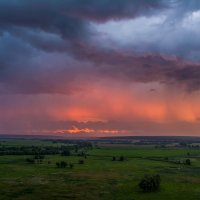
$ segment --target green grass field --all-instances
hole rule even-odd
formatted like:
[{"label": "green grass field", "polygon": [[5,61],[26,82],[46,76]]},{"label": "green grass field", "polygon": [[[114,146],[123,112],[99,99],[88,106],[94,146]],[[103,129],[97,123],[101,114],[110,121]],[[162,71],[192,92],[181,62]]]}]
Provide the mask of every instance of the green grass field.
[{"label": "green grass field", "polygon": [[[46,156],[42,164],[28,164],[25,160],[28,156],[0,156],[0,199],[3,200],[62,200],[66,199],[89,200],[180,200],[196,200],[200,199],[200,157],[200,150],[176,149],[148,149],[143,148],[139,149],[107,148],[95,149],[87,151],[88,155],[84,164],[77,164],[81,157],[75,156],[64,157],[58,155]],[[159,191],[150,193],[145,193],[140,190],[138,186],[139,181],[143,178],[145,174],[160,174],[161,178],[161,187]],[[188,151],[190,153],[192,164],[191,166],[160,160],[160,157],[167,157],[170,159],[176,159],[183,160],[187,158]],[[74,169],[65,168],[61,169],[56,167],[55,163],[61,160],[74,163]],[[112,156],[123,156],[127,159],[124,161],[112,161]],[[151,158],[159,158],[154,160]],[[41,145],[40,141],[38,144]]]}]

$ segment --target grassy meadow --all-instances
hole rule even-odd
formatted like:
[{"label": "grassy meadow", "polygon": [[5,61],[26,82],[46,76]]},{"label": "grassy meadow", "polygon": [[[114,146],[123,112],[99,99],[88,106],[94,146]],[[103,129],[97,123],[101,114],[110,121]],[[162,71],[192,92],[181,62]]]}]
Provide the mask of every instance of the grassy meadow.
[{"label": "grassy meadow", "polygon": [[[200,149],[182,148],[170,147],[164,148],[146,147],[136,148],[132,147],[126,148],[111,145],[111,147],[94,147],[91,149],[84,149],[85,155],[81,156],[77,154],[72,150],[71,156],[62,156],[58,154],[52,155],[45,155],[44,160],[40,163],[31,164],[26,162],[26,158],[31,157],[30,155],[0,155],[0,199],[3,200],[55,200],[73,199],[82,200],[180,200],[196,200],[200,199]],[[140,181],[146,174],[150,175],[159,174],[161,178],[160,190],[153,192],[144,192],[137,186]],[[5,141],[0,144],[4,146],[35,145],[41,146],[50,145],[61,145],[63,144],[37,140],[33,141]],[[56,162],[62,161],[69,163],[73,163],[73,168],[56,168]],[[188,157],[191,161],[191,165],[187,165],[183,164]],[[125,157],[123,161],[117,160],[121,156]],[[83,164],[79,163],[80,159],[84,160]],[[113,157],[117,158],[113,162]],[[81,152],[83,149],[79,149]]]}]

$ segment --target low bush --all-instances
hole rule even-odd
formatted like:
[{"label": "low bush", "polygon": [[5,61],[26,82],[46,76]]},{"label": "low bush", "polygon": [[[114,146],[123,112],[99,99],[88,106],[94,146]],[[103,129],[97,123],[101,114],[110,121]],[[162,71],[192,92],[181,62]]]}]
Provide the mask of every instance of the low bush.
[{"label": "low bush", "polygon": [[160,175],[157,175],[151,176],[148,175],[146,176],[140,181],[139,185],[140,189],[141,189],[145,192],[151,192],[156,191],[160,188],[160,184],[161,180]]}]

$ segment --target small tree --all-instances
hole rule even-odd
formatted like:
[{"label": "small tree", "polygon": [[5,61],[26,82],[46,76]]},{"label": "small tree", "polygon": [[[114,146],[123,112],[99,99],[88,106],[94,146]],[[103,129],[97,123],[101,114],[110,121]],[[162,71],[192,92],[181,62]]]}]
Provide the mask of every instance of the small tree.
[{"label": "small tree", "polygon": [[34,164],[35,163],[34,159],[30,158],[26,158],[26,162],[30,164]]},{"label": "small tree", "polygon": [[60,162],[56,162],[56,165],[59,169],[60,167]]},{"label": "small tree", "polygon": [[74,148],[75,153],[78,153],[78,145],[74,145],[76,146],[74,147],[75,149]]},{"label": "small tree", "polygon": [[164,161],[169,161],[169,158],[167,157],[163,158],[166,160]]},{"label": "small tree", "polygon": [[186,165],[191,165],[191,160],[190,159],[186,159],[185,162]]},{"label": "small tree", "polygon": [[59,168],[66,168],[68,164],[68,163],[64,161],[59,161],[61,162],[56,162],[56,166]]},{"label": "small tree", "polygon": [[65,161],[62,161],[60,162],[61,168],[66,168],[67,164]]},{"label": "small tree", "polygon": [[120,156],[119,159],[119,161],[124,161],[125,160],[124,156]]},{"label": "small tree", "polygon": [[84,164],[84,160],[79,160],[79,164]]},{"label": "small tree", "polygon": [[86,157],[86,153],[83,151],[82,151],[78,153],[78,156],[82,157]]},{"label": "small tree", "polygon": [[116,157],[114,155],[112,158],[112,161],[116,161]]},{"label": "small tree", "polygon": [[161,180],[160,175],[155,175],[153,176],[146,176],[140,181],[139,185],[140,189],[141,189],[145,192],[150,192],[157,191],[160,187],[160,182]]},{"label": "small tree", "polygon": [[36,154],[34,157],[35,161],[38,163],[42,163],[45,158],[45,156],[43,155]]},{"label": "small tree", "polygon": [[69,167],[71,170],[74,166],[74,164],[72,163],[71,164],[70,162]]},{"label": "small tree", "polygon": [[64,156],[70,156],[71,154],[72,153],[68,150],[66,149],[62,151],[61,155]]}]

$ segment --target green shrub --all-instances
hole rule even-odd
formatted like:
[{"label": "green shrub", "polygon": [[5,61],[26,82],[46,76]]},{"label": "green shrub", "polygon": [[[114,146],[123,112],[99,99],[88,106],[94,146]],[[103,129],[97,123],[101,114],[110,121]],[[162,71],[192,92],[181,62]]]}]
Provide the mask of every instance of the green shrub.
[{"label": "green shrub", "polygon": [[79,160],[79,164],[84,164],[84,160]]},{"label": "green shrub", "polygon": [[74,166],[74,164],[72,163],[71,164],[70,162],[69,167],[71,170]]},{"label": "green shrub", "polygon": [[140,189],[141,189],[145,192],[150,192],[157,191],[160,187],[160,182],[161,180],[160,175],[148,176],[150,175],[146,176],[140,181],[139,185]]},{"label": "green shrub", "polygon": [[61,162],[56,162],[56,166],[59,168],[66,168],[68,164],[68,163],[64,161],[59,161]]},{"label": "green shrub", "polygon": [[120,156],[119,159],[119,161],[124,161],[125,160],[124,156]]},{"label": "green shrub", "polygon": [[191,165],[191,160],[190,159],[186,159],[185,162],[186,165]]}]

